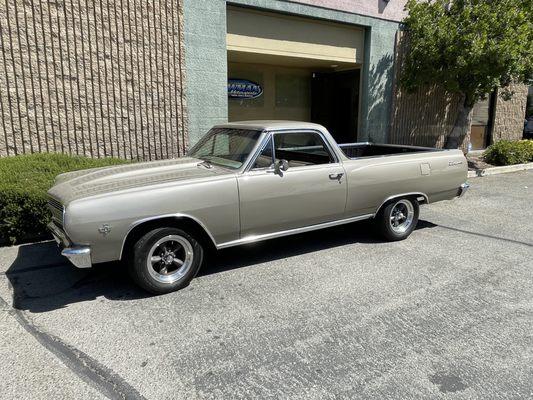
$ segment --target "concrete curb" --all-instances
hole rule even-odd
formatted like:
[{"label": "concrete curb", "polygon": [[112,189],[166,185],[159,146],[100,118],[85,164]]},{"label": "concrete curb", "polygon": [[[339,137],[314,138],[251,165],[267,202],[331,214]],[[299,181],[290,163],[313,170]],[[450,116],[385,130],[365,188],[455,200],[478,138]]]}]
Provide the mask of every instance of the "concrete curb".
[{"label": "concrete curb", "polygon": [[527,163],[523,164],[519,164],[499,167],[494,167],[472,171],[468,171],[468,178],[477,177],[507,173],[533,169],[533,163]]}]

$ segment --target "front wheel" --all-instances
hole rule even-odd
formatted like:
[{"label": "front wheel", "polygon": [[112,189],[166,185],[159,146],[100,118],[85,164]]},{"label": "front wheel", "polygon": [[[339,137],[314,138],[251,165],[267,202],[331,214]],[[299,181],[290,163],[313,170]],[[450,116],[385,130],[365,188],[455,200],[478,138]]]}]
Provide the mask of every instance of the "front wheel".
[{"label": "front wheel", "polygon": [[175,228],[157,228],[145,234],[134,244],[129,265],[131,275],[134,281],[140,286],[151,293],[160,294],[172,292],[187,286],[197,273],[203,261],[203,249],[201,245],[193,236],[182,230]]},{"label": "front wheel", "polygon": [[397,241],[406,239],[410,235],[417,225],[419,214],[419,204],[415,199],[407,198],[403,198],[401,199],[393,200],[383,207],[376,216],[376,222],[378,225],[379,232],[387,241]]}]

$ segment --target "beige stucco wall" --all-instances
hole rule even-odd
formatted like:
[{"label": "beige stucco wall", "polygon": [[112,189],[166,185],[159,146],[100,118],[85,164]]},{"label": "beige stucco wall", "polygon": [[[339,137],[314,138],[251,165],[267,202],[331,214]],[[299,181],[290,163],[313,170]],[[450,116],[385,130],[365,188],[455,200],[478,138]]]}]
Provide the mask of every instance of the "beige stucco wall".
[{"label": "beige stucco wall", "polygon": [[183,58],[181,1],[157,0],[148,3],[129,0],[118,2],[113,0],[60,2],[7,0],[0,3],[1,46],[0,63],[0,156],[37,152],[59,152],[97,157],[112,156],[126,158],[152,159],[170,157],[182,154],[187,143],[181,64]]}]

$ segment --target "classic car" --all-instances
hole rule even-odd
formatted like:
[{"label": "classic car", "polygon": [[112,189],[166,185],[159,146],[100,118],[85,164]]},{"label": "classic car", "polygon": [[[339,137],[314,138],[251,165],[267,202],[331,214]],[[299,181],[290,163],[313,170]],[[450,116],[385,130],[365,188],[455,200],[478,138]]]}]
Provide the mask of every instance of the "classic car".
[{"label": "classic car", "polygon": [[224,248],[369,219],[373,220],[384,239],[392,241],[406,239],[417,225],[419,205],[452,199],[466,192],[467,163],[462,151],[371,143],[337,144],[325,128],[317,124],[282,121],[253,121],[218,125],[214,127],[182,158],[71,172],[59,175],[49,192],[52,221],[49,228],[62,247],[62,253],[78,268],[87,268],[97,263],[121,260],[126,263],[135,282],[152,293],[165,293],[185,287],[201,268],[206,250]]}]

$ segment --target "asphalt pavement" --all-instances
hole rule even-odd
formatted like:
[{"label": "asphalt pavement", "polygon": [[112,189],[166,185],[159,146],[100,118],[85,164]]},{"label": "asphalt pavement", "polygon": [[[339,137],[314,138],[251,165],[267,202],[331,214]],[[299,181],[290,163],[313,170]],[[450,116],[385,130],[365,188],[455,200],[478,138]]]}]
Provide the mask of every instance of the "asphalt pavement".
[{"label": "asphalt pavement", "polygon": [[149,296],[132,284],[119,264],[105,264],[91,270],[77,270],[59,255],[54,243],[48,242],[0,249],[0,398],[5,399],[73,398],[186,399],[397,399],[431,398],[454,399],[533,398],[533,171],[470,179],[471,189],[462,199],[422,206],[419,226],[407,241],[384,243],[373,234],[370,223],[358,223],[218,252],[195,280],[185,290],[162,296]]}]

